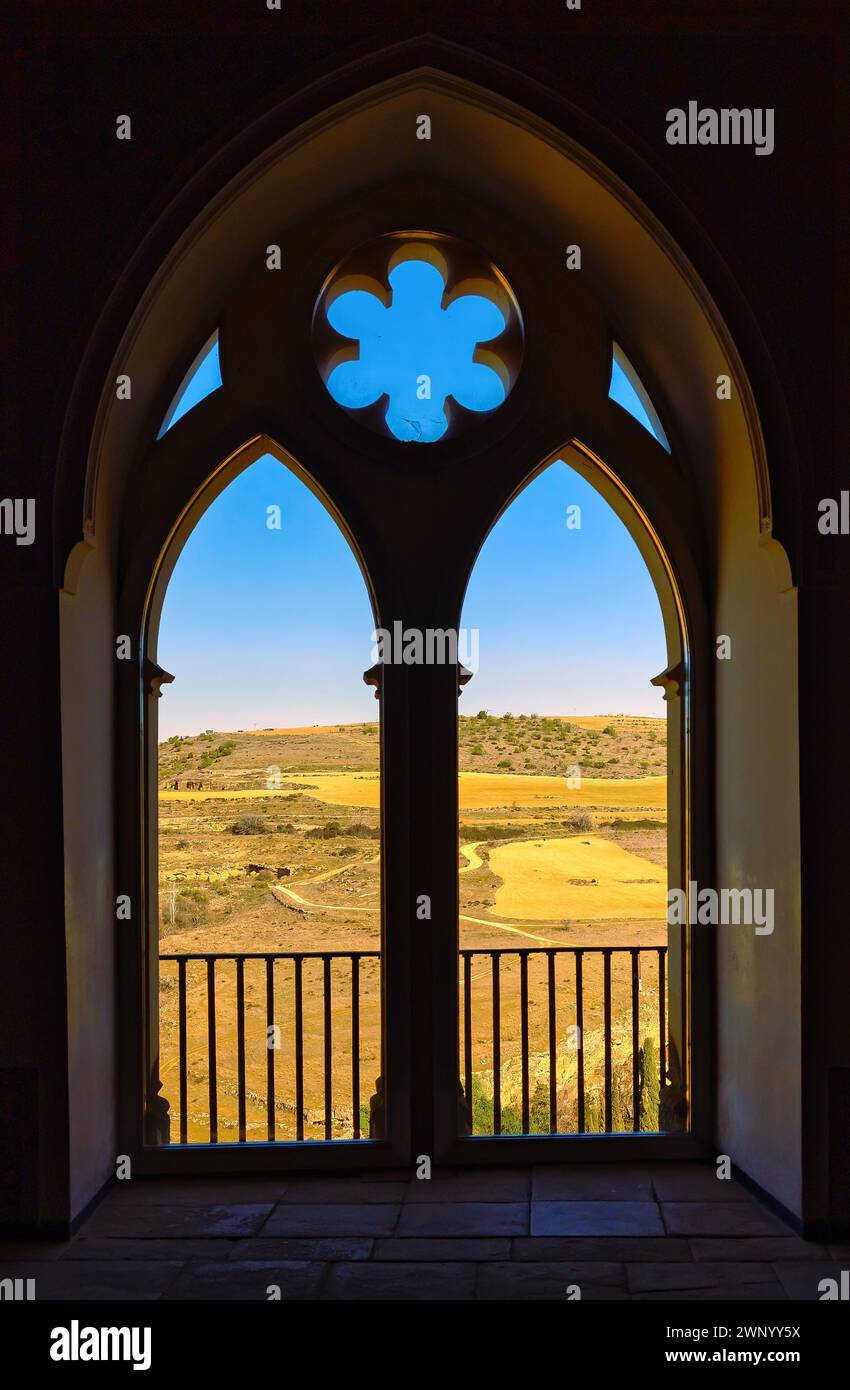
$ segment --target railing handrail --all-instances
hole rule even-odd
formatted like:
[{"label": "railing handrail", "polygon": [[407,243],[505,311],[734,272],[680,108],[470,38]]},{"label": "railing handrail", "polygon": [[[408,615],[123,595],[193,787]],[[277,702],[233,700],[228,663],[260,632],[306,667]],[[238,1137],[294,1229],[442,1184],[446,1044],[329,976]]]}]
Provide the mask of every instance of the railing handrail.
[{"label": "railing handrail", "polygon": [[[348,951],[299,951],[287,952],[271,951],[249,952],[197,952],[160,954],[159,959],[163,961],[258,960],[330,959],[379,958],[381,954],[380,950],[353,949]],[[459,956],[470,957],[478,955],[493,956],[505,954],[527,956],[533,954],[552,955],[596,952],[605,954],[642,952],[667,953],[668,946],[607,946],[598,944],[543,947],[497,947],[459,948]]]},{"label": "railing handrail", "polygon": [[502,955],[514,955],[527,956],[533,954],[553,955],[569,953],[574,954],[596,952],[604,954],[620,953],[636,953],[649,952],[666,954],[668,949],[667,945],[655,946],[646,945],[638,946],[606,946],[594,945],[539,947],[530,948],[524,947],[499,947],[459,948],[459,955],[466,958],[481,954],[490,957]]},{"label": "railing handrail", "polygon": [[[531,1107],[529,956],[539,955],[548,961],[547,976],[549,1078],[548,1085],[549,1134],[558,1133],[558,1077],[557,957],[573,957],[575,1019],[578,1039],[583,1037],[585,1022],[585,956],[600,955],[603,969],[604,1109],[602,1132],[613,1133],[615,1064],[612,1008],[614,1000],[613,956],[630,958],[632,1130],[641,1129],[641,958],[653,957],[657,963],[658,993],[658,1087],[661,1094],[667,1082],[666,945],[596,945],[461,947],[462,1015],[464,1090],[471,1134],[473,1110],[473,960],[486,959],[491,963],[493,1134],[502,1134],[501,1049],[502,986],[508,982],[501,970],[502,958],[519,960],[520,1046],[522,1099],[521,1134],[531,1133]],[[304,1140],[304,984],[308,974],[302,970],[303,961],[322,961],[324,1138],[333,1139],[334,995],[343,986],[332,969],[333,961],[350,961],[351,1091],[353,1138],[360,1139],[360,960],[381,960],[380,949],[347,950],[166,952],[158,959],[177,964],[178,1018],[178,1069],[180,1104],[180,1144],[188,1143],[189,1057],[187,1043],[187,991],[199,987],[195,972],[188,972],[187,963],[205,963],[210,1143],[218,1143],[217,985],[224,986],[231,977],[216,971],[217,961],[236,965],[236,1053],[239,1143],[247,1143],[246,1011],[256,1006],[247,999],[245,961],[265,962],[266,1038],[276,1026],[276,991],[289,987],[289,974],[274,971],[275,961],[292,962],[296,1141]],[[266,1095],[268,1140],[275,1142],[275,1046],[268,1045]],[[586,1134],[584,1048],[580,1041],[576,1053],[577,1131]],[[621,1094],[617,1072],[617,1097]]]},{"label": "railing handrail", "polygon": [[267,951],[257,952],[201,952],[160,954],[159,961],[208,961],[225,960],[229,961],[248,960],[342,959],[348,960],[367,957],[379,958],[382,953],[378,950],[353,950],[349,951],[306,951],[284,952]]}]

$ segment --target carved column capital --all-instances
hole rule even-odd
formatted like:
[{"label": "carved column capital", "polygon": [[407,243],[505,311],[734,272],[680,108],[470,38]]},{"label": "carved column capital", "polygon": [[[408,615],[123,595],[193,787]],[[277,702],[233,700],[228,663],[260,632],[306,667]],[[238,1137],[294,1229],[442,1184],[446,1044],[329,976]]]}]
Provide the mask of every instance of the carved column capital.
[{"label": "carved column capital", "polygon": [[143,679],[146,693],[157,698],[161,698],[163,685],[173,682],[175,677],[146,656],[143,662]]},{"label": "carved column capital", "polygon": [[683,660],[674,665],[650,680],[651,684],[663,690],[663,697],[665,701],[677,698],[682,694],[686,677],[686,668]]},{"label": "carved column capital", "polygon": [[365,685],[375,688],[375,699],[380,700],[382,691],[383,669],[383,662],[377,662],[363,673],[363,678]]}]

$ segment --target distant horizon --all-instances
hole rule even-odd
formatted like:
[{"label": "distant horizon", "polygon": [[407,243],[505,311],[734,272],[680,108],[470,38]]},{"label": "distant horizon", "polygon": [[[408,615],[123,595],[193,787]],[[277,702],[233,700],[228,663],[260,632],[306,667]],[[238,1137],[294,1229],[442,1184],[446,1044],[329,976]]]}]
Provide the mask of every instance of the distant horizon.
[{"label": "distant horizon", "polygon": [[[209,726],[191,733],[173,733],[167,737],[177,736],[186,739],[198,737],[210,733],[216,736],[237,733],[275,733],[298,732],[311,729],[337,729],[379,723],[379,716],[369,719],[355,720],[333,719],[307,724],[256,725],[250,724],[237,728],[213,728]],[[655,719],[666,723],[665,713],[657,714],[635,713],[627,711],[590,711],[566,713],[558,712],[535,711],[531,714],[517,713],[513,711],[500,711],[486,710],[487,716],[502,719],[509,712],[514,719],[525,719],[533,717],[543,720],[556,718],[565,720],[630,718],[635,719]],[[458,718],[477,718],[478,710],[472,715],[460,709]],[[159,742],[167,742],[169,738],[163,737]]]},{"label": "distant horizon", "polygon": [[[240,474],[203,513],[177,560],[163,604],[157,660],[175,679],[164,686],[158,708],[161,740],[207,730],[226,732],[377,722],[374,690],[363,683],[363,673],[375,663],[375,618],[364,577],[342,532],[316,496],[276,458],[268,454]],[[460,715],[486,708],[495,714],[531,715],[548,706],[566,719],[588,709],[613,710],[635,717],[664,717],[663,694],[649,681],[667,665],[662,615],[650,575],[631,535],[601,495],[561,460],[543,471],[523,490],[485,538],[470,578],[458,629],[477,635],[478,668],[460,700]],[[380,620],[389,630],[404,614],[386,614]],[[580,527],[568,523],[580,511]]]}]

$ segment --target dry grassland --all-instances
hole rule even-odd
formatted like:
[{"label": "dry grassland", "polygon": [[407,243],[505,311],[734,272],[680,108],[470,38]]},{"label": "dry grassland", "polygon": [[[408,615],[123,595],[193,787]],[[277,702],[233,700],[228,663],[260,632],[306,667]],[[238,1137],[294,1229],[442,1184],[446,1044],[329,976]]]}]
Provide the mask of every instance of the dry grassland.
[{"label": "dry grassland", "polygon": [[[377,724],[204,734],[160,747],[160,934],[162,953],[380,949],[379,762]],[[462,947],[661,945],[665,940],[666,778],[653,759],[664,752],[663,721],[592,716],[530,721],[521,730],[490,719],[461,721],[461,815],[460,938]],[[324,1138],[324,1016],[321,962],[304,962],[304,1129],[307,1138]],[[247,1115],[248,1139],[265,1140],[267,1130],[264,962],[245,965]],[[188,966],[188,1127],[190,1141],[209,1139],[205,967]],[[237,1139],[236,967],[226,962],[217,967],[217,1072],[219,1079],[219,1139]],[[275,964],[275,1019],[282,1029],[275,1057],[275,1138],[295,1138],[294,979],[290,961]],[[332,1136],[352,1135],[351,976],[347,961],[332,967],[333,1088]],[[380,977],[378,961],[363,963],[360,987],[360,1109],[364,1126],[380,1067]],[[501,1085],[504,1104],[515,1104],[521,1085],[519,959],[502,957]],[[563,1125],[574,1115],[576,1058],[566,1043],[575,1015],[573,955],[557,958],[558,1082]],[[177,966],[162,967],[160,995],[161,1072],[176,1139],[179,1125]],[[478,959],[472,973],[473,1067],[484,1094],[492,1094],[492,1009],[490,957]],[[529,961],[529,1033],[532,1079],[548,1077],[548,1019],[544,957]],[[581,787],[572,790],[560,771],[564,751],[556,725],[564,725],[571,743],[592,735],[616,761],[611,776],[583,766]],[[601,977],[589,956],[585,984],[585,1072],[591,1085],[602,1058]],[[614,1063],[630,1056],[630,964],[613,957]],[[641,1037],[657,1032],[657,976],[647,964],[641,997]],[[498,769],[505,740],[527,740],[535,770]],[[259,819],[251,834],[233,835],[232,826],[244,815]],[[576,829],[570,818],[589,814],[592,827]],[[650,773],[622,775],[650,758]],[[273,768],[281,785],[265,786]]]}]

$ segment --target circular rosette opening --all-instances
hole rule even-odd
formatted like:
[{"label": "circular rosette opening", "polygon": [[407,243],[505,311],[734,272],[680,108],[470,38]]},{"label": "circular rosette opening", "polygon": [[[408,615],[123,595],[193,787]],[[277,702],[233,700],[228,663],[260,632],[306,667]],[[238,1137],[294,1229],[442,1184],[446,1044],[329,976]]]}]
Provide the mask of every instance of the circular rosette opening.
[{"label": "circular rosette opening", "polygon": [[312,328],[316,360],[328,391],[338,405],[369,428],[404,443],[433,443],[458,434],[501,407],[514,385],[522,357],[523,330],[519,307],[506,279],[481,251],[454,238],[427,232],[399,232],[381,238],[354,251],[327,277],[317,301]]}]

